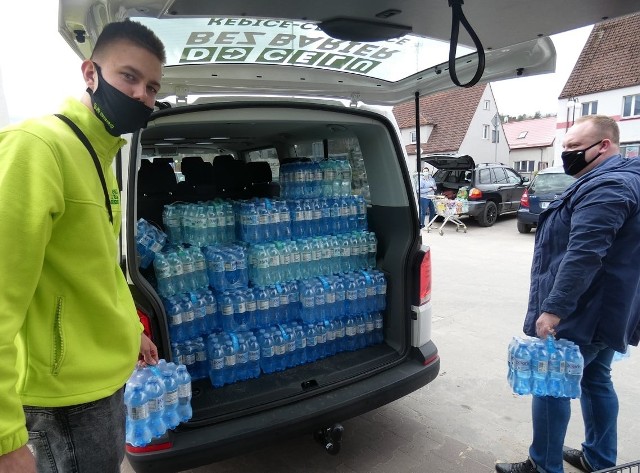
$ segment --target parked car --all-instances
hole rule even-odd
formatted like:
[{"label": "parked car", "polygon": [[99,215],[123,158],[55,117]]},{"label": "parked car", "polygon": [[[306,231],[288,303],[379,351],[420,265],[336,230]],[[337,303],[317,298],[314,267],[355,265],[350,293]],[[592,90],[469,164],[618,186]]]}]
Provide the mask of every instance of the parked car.
[{"label": "parked car", "polygon": [[516,212],[522,193],[525,189],[528,178],[522,176],[510,167],[500,163],[482,163],[476,164],[470,155],[433,155],[422,158],[422,161],[437,169],[434,176],[438,189],[438,193],[442,193],[453,199],[461,187],[467,187],[469,205],[468,215],[476,219],[479,224],[484,227],[492,226],[496,221],[499,215]]},{"label": "parked car", "polygon": [[537,173],[522,195],[517,213],[517,228],[520,233],[529,233],[531,229],[537,227],[539,216],[542,211],[547,208],[550,202],[558,198],[576,179],[566,174],[562,166],[557,166],[544,169]]},{"label": "parked car", "polygon": [[[377,239],[375,269],[383,273],[387,282],[381,342],[240,382],[213,388],[209,378],[193,381],[193,418],[145,447],[127,446],[127,457],[135,471],[160,473],[190,469],[300,434],[313,432],[329,452],[339,451],[340,430],[337,423],[387,404],[430,383],[439,375],[440,357],[431,333],[431,250],[421,239],[416,203],[401,136],[389,106],[452,87],[446,55],[429,53],[431,46],[449,42],[451,13],[438,2],[346,2],[330,0],[318,3],[286,1],[276,4],[252,0],[236,0],[232,2],[127,0],[60,0],[59,31],[80,58],[87,59],[104,23],[129,17],[151,27],[165,43],[168,55],[156,112],[152,115],[147,128],[128,137],[130,145],[122,150],[123,230],[121,257],[141,319],[165,360],[179,359],[172,351],[168,316],[152,267],[141,269],[136,248],[136,224],[141,217],[168,232],[171,222],[163,218],[163,210],[179,201],[232,209],[214,225],[224,225],[234,235],[236,208],[253,199],[288,200],[287,167],[340,161],[342,192],[363,197],[367,226]],[[596,0],[568,0],[560,4],[547,0],[534,9],[524,4],[504,9],[495,1],[484,4],[468,18],[470,25],[476,22],[487,46],[483,62],[456,37],[451,46],[460,56],[455,62],[461,81],[469,81],[479,63],[485,63],[484,81],[553,72],[556,54],[548,35],[592,23],[603,17],[629,13],[619,6]],[[485,166],[491,176],[500,171],[511,188],[522,181],[501,167]],[[490,226],[500,210],[488,204],[480,220]],[[184,182],[176,182],[172,164],[184,174]],[[322,177],[337,183],[336,175],[326,172]],[[489,192],[474,201],[488,201]],[[477,167],[468,167],[474,179]],[[499,200],[503,212],[510,209]]]}]

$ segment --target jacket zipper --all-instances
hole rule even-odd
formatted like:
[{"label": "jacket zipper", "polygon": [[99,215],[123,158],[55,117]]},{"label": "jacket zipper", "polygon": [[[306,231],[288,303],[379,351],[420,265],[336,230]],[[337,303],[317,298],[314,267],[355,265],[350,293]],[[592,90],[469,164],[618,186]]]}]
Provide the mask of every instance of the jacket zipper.
[{"label": "jacket zipper", "polygon": [[53,331],[53,361],[51,371],[52,375],[58,375],[64,354],[64,346],[62,322],[63,297],[58,296],[56,300],[56,307]]}]

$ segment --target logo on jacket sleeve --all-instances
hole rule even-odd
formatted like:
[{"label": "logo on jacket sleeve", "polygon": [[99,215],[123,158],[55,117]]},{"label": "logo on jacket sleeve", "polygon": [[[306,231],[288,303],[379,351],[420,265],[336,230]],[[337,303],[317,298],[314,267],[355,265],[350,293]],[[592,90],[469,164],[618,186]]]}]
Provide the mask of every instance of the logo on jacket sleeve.
[{"label": "logo on jacket sleeve", "polygon": [[113,189],[112,188],[111,193],[110,203],[114,205],[119,205],[120,203],[120,199],[119,190],[117,189]]}]

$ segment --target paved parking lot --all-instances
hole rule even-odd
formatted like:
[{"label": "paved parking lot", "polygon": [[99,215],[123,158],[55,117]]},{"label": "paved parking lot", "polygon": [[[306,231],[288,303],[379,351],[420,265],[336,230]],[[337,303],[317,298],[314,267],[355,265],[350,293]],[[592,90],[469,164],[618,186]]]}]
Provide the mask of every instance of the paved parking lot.
[{"label": "paved parking lot", "polygon": [[[425,241],[432,246],[434,323],[433,337],[443,358],[439,378],[424,388],[391,404],[362,416],[344,422],[345,432],[341,452],[336,456],[327,455],[314,441],[311,434],[215,464],[191,470],[195,473],[270,473],[275,472],[414,473],[490,473],[496,460],[520,461],[526,458],[530,435],[530,398],[512,396],[506,382],[506,347],[511,337],[520,334],[528,292],[528,276],[535,233],[521,235],[516,231],[515,216],[501,217],[493,227],[483,229],[470,221],[467,233],[455,233],[455,225],[446,225],[444,235],[424,232]],[[619,463],[640,460],[640,427],[636,421],[637,401],[640,397],[640,385],[637,381],[640,365],[640,352],[633,351],[630,358],[614,365],[614,377],[620,400],[619,437]],[[574,401],[572,417],[566,443],[578,447],[581,440],[582,423],[578,401]],[[125,461],[122,472],[132,471]],[[567,466],[566,473],[578,471]]]}]

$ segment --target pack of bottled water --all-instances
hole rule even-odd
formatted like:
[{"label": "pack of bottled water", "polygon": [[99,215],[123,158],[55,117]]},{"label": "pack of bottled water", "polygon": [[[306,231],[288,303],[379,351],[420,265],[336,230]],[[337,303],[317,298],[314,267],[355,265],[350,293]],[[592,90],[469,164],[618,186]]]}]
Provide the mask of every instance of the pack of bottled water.
[{"label": "pack of bottled water", "polygon": [[288,198],[311,198],[318,197],[347,196],[351,195],[352,170],[349,161],[345,159],[331,159],[318,162],[299,162],[280,165],[280,176],[281,196]]},{"label": "pack of bottled water", "polygon": [[553,336],[549,335],[546,340],[535,338],[523,338],[513,337],[508,347],[508,382],[514,393],[520,395],[564,397],[576,399],[580,397],[581,393],[580,383],[584,366],[584,360],[578,346],[569,340],[563,339],[556,340]]},{"label": "pack of bottled water", "polygon": [[142,447],[149,444],[153,439],[161,437],[170,429],[175,429],[180,423],[188,421],[192,416],[191,397],[192,399],[191,377],[185,365],[166,361],[162,358],[156,366],[137,367],[129,378],[125,387],[124,400],[127,412],[126,419],[126,443],[136,447]]},{"label": "pack of bottled water", "polygon": [[[208,377],[213,387],[217,388],[313,362],[344,351],[353,351],[370,346],[383,343],[383,316],[381,312],[377,312],[354,316],[350,315],[333,319],[310,323],[296,321],[266,326],[252,330],[245,329],[232,332],[223,331],[210,334],[206,340],[206,354],[208,361]],[[174,356],[180,356],[181,347],[177,346]]]},{"label": "pack of bottled water", "polygon": [[167,240],[167,235],[161,230],[144,219],[140,218],[137,223],[136,240],[136,246],[139,257],[139,266],[144,269],[146,269],[153,262],[155,257],[163,248]]}]

